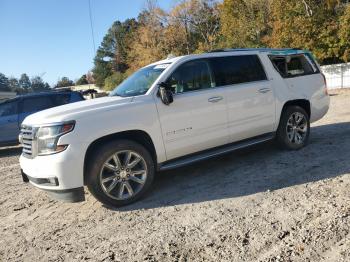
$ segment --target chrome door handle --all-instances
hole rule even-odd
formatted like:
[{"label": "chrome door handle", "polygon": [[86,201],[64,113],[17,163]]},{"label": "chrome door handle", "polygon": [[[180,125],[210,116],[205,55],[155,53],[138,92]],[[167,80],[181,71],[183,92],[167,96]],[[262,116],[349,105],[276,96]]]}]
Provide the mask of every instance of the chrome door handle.
[{"label": "chrome door handle", "polygon": [[272,90],[269,88],[262,88],[258,90],[260,91],[258,92],[262,93],[266,93]]},{"label": "chrome door handle", "polygon": [[220,101],[224,98],[221,96],[215,96],[217,97],[212,97],[208,99],[208,102],[213,103],[215,103]]}]

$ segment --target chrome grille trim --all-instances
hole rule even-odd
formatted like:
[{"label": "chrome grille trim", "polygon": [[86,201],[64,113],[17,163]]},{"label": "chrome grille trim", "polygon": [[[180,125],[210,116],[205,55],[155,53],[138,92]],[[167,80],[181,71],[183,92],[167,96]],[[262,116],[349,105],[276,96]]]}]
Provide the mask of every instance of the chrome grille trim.
[{"label": "chrome grille trim", "polygon": [[23,148],[22,151],[22,155],[29,158],[34,158],[35,156],[35,150],[36,142],[35,135],[36,128],[35,128],[31,126],[23,125],[21,127],[20,138],[21,139],[19,139],[21,143]]}]

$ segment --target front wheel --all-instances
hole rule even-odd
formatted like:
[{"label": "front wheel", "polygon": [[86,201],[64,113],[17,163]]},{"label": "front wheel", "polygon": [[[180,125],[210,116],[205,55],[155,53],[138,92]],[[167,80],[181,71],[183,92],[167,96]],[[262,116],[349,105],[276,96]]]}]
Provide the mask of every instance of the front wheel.
[{"label": "front wheel", "polygon": [[147,191],[153,182],[155,170],[153,161],[149,152],[141,145],[129,140],[117,140],[104,145],[97,149],[89,160],[89,164],[87,170],[87,185],[89,190],[96,199],[109,206],[117,207],[129,204],[141,198]]},{"label": "front wheel", "polygon": [[310,129],[310,122],[309,117],[305,110],[298,106],[288,106],[282,113],[280,123],[277,132],[276,136],[278,144],[282,147],[286,149],[292,150],[296,150],[300,149],[306,145],[308,141]]}]

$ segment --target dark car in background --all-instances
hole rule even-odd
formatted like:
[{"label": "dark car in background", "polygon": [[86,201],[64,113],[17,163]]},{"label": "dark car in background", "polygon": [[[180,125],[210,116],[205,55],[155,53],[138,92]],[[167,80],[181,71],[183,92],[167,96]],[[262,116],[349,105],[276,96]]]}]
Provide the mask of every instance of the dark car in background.
[{"label": "dark car in background", "polygon": [[20,132],[20,126],[24,119],[29,115],[35,113],[39,111],[58,106],[66,104],[80,101],[84,100],[83,96],[79,92],[69,91],[54,91],[50,92],[35,93],[19,96],[5,101],[0,103],[0,146],[5,146],[14,145],[18,144],[18,136]]}]

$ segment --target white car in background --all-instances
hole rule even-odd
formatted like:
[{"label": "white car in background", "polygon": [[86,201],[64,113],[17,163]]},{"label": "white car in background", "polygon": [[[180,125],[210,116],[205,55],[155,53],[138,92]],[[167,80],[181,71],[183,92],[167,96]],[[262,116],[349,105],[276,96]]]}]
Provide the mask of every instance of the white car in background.
[{"label": "white car in background", "polygon": [[26,149],[20,157],[23,179],[30,182],[35,186],[49,192],[56,198],[73,202],[84,201],[84,185],[100,201],[109,206],[121,206],[134,202],[145,194],[152,184],[156,171],[171,169],[270,140],[276,140],[279,145],[287,149],[297,150],[307,145],[310,129],[310,123],[318,120],[326,114],[330,101],[327,91],[325,79],[311,54],[306,51],[291,49],[225,49],[203,54],[183,56],[157,62],[140,69],[117,87],[108,97],[66,105],[50,109],[31,115],[24,120],[20,138]]}]

